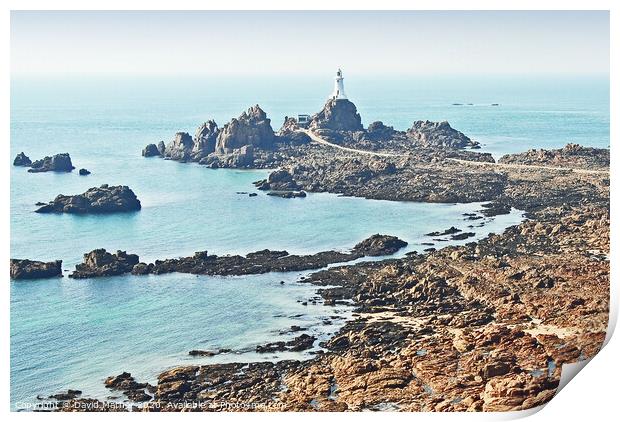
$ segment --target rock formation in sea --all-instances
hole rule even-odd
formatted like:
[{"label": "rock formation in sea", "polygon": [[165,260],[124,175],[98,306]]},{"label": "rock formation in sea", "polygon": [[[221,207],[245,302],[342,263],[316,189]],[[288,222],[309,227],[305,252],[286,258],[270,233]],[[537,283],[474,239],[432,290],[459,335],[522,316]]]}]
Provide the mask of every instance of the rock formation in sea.
[{"label": "rock formation in sea", "polygon": [[81,194],[75,195],[59,195],[52,201],[36,210],[37,213],[62,213],[85,214],[98,214],[137,211],[141,209],[141,204],[133,191],[127,186],[109,186],[105,184],[98,187],[94,187]]},{"label": "rock formation in sea", "polygon": [[251,107],[237,118],[233,118],[230,122],[224,125],[217,137],[216,148],[216,152],[223,154],[231,153],[235,150],[247,145],[264,149],[272,149],[275,141],[275,135],[271,126],[271,122],[264,111],[257,105]]},{"label": "rock formation in sea", "polygon": [[33,279],[57,277],[62,277],[62,260],[58,260],[50,262],[35,261],[26,259],[10,259],[10,277],[13,279]]},{"label": "rock formation in sea", "polygon": [[142,156],[144,157],[148,157],[161,156],[160,150],[158,149],[157,145],[156,145],[152,143],[146,146],[142,151]]},{"label": "rock formation in sea", "polygon": [[355,105],[351,101],[343,99],[329,99],[321,111],[312,117],[309,127],[313,130],[327,129],[335,131],[362,131],[363,129],[360,116]]},{"label": "rock formation in sea", "polygon": [[438,122],[424,121],[419,120],[414,122],[411,128],[407,131],[407,135],[413,140],[415,144],[428,147],[441,147],[454,148],[477,147],[478,143],[472,140],[461,132],[452,128],[447,121]]},{"label": "rock formation in sea", "polygon": [[81,176],[85,176],[91,174],[91,172],[89,170],[85,168],[81,168],[80,170],[79,168],[79,175]]},{"label": "rock formation in sea", "polygon": [[188,161],[194,145],[191,135],[186,132],[176,132],[174,139],[170,143],[166,145],[163,157],[178,161]]},{"label": "rock formation in sea", "polygon": [[77,279],[119,275],[130,272],[139,261],[138,255],[132,254],[128,254],[124,251],[119,250],[116,254],[112,254],[103,249],[97,249],[85,254],[84,255],[84,262],[77,265],[75,271],[68,276]]},{"label": "rock formation in sea", "polygon": [[193,139],[194,144],[191,153],[190,153],[192,161],[199,161],[210,154],[215,152],[217,139],[220,131],[215,121],[213,120],[209,120],[198,127],[198,128]]},{"label": "rock formation in sea", "polygon": [[31,166],[32,162],[28,156],[26,156],[24,152],[20,152],[15,158],[13,162],[14,167],[15,166],[22,166],[27,167]]},{"label": "rock formation in sea", "polygon": [[31,167],[28,171],[32,173],[45,172],[51,171],[58,172],[71,172],[75,168],[71,161],[70,155],[67,153],[61,153],[51,156],[47,156],[42,159],[32,162]]}]

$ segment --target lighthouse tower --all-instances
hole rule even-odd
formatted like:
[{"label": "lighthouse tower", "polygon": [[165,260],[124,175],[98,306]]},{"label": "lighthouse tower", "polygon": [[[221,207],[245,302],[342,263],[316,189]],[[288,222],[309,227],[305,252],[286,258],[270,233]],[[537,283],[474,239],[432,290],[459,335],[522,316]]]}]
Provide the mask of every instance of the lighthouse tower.
[{"label": "lighthouse tower", "polygon": [[347,99],[347,97],[344,90],[343,78],[341,69],[338,69],[335,79],[334,86],[334,90],[332,94],[331,98],[336,100]]}]

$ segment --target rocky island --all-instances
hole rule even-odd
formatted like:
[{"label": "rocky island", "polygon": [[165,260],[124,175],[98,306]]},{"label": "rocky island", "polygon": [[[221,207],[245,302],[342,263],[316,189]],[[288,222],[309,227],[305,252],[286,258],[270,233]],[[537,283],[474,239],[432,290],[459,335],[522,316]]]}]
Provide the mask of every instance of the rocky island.
[{"label": "rocky island", "polygon": [[141,204],[132,190],[126,186],[110,186],[105,184],[98,187],[94,187],[81,194],[75,195],[59,195],[52,201],[47,204],[40,207],[34,212],[41,213],[60,213],[83,214],[103,214],[121,212],[128,212],[139,211],[141,208]]}]

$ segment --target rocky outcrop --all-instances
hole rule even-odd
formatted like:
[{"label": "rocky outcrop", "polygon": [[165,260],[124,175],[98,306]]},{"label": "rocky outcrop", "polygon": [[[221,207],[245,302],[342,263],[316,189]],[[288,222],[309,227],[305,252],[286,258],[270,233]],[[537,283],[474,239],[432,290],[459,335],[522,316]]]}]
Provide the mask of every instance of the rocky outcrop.
[{"label": "rocky outcrop", "polygon": [[452,128],[447,121],[437,122],[427,121],[415,121],[412,126],[407,132],[408,137],[417,145],[428,147],[457,148],[474,147],[479,146],[477,142],[472,140],[461,132]]},{"label": "rocky outcrop", "polygon": [[58,260],[50,262],[34,261],[26,259],[10,259],[10,277],[13,279],[34,279],[58,277],[62,277],[62,261]]},{"label": "rocky outcrop", "polygon": [[148,157],[161,156],[160,149],[159,151],[158,146],[152,143],[146,146],[142,151],[142,156],[144,157]]},{"label": "rocky outcrop", "polygon": [[298,352],[310,349],[313,347],[316,337],[307,334],[303,334],[288,341],[280,341],[268,343],[264,345],[257,345],[255,351],[258,353],[272,353],[286,351]]},{"label": "rocky outcrop", "polygon": [[31,166],[32,162],[28,156],[26,156],[24,152],[20,152],[15,158],[13,164],[15,166],[22,166],[27,167]]},{"label": "rocky outcrop", "polygon": [[156,388],[147,383],[142,383],[136,382],[133,376],[129,372],[124,372],[116,376],[110,376],[104,381],[104,385],[111,390],[120,391],[131,401],[136,402],[145,402],[151,400],[152,396],[146,393],[148,392],[154,393]]},{"label": "rocky outcrop", "polygon": [[79,171],[79,175],[81,176],[85,176],[91,174],[91,173],[88,169],[84,168],[81,168]]},{"label": "rocky outcrop", "polygon": [[196,131],[193,141],[194,143],[191,152],[191,157],[192,161],[199,161],[203,158],[212,153],[215,152],[217,138],[219,134],[219,129],[215,121],[211,120],[202,124]]},{"label": "rocky outcrop", "polygon": [[166,158],[178,161],[187,161],[190,159],[190,155],[194,147],[194,143],[191,136],[186,132],[177,132],[173,140],[165,147],[164,156]]},{"label": "rocky outcrop", "polygon": [[32,163],[28,172],[34,173],[51,171],[58,172],[71,172],[75,168],[72,164],[71,159],[68,153],[63,153],[57,154],[51,157],[47,156],[43,159],[37,160]]},{"label": "rocky outcrop", "polygon": [[116,254],[112,254],[103,249],[96,249],[88,253],[84,254],[84,262],[77,265],[75,271],[69,275],[69,277],[78,279],[120,275],[131,272],[133,268],[139,261],[138,255],[132,254],[128,254],[124,251],[119,250]]},{"label": "rocky outcrop", "polygon": [[126,186],[109,186],[105,184],[98,187],[94,187],[81,194],[75,195],[59,195],[52,201],[36,210],[37,213],[62,213],[85,214],[98,214],[137,211],[141,209],[141,204],[132,190]]},{"label": "rocky outcrop", "polygon": [[337,131],[362,131],[363,127],[361,122],[361,118],[355,106],[351,101],[342,99],[330,99],[321,111],[312,117],[309,127],[313,130],[327,129]]},{"label": "rocky outcrop", "polygon": [[594,148],[586,147],[576,144],[569,143],[564,147],[560,149],[549,150],[541,149],[533,149],[522,153],[505,155],[499,159],[499,163],[510,164],[539,165],[570,168],[595,169],[608,169],[610,164],[610,150],[603,148]]},{"label": "rocky outcrop", "polygon": [[408,243],[394,236],[375,234],[370,237],[357,244],[352,250],[355,251],[366,256],[374,256],[391,255],[407,245]]},{"label": "rocky outcrop", "polygon": [[300,131],[301,128],[298,126],[297,119],[290,117],[285,117],[285,121],[280,129],[277,134],[277,142],[293,146],[298,146],[305,145],[311,142],[311,138],[306,134]]},{"label": "rocky outcrop", "polygon": [[398,133],[393,127],[384,125],[382,121],[375,121],[369,125],[364,137],[372,141],[386,141],[391,139]]},{"label": "rocky outcrop", "polygon": [[373,235],[372,237],[359,243],[349,252],[325,251],[310,255],[291,255],[286,251],[272,251],[267,249],[247,254],[246,256],[230,255],[225,256],[209,255],[207,251],[196,252],[194,256],[162,260],[158,260],[151,264],[140,263],[133,268],[132,273],[138,275],[176,272],[196,274],[228,276],[237,275],[260,274],[270,272],[279,272],[302,271],[324,267],[333,263],[350,261],[366,256],[377,256],[393,254],[401,248],[407,245],[407,243],[393,236],[381,235]]},{"label": "rocky outcrop", "polygon": [[266,114],[257,104],[241,114],[238,118],[234,118],[222,128],[217,137],[216,146],[216,152],[220,154],[228,154],[234,152],[234,150],[250,145],[254,147],[268,150],[273,148],[275,139],[275,135],[271,126],[270,119],[268,119]]}]

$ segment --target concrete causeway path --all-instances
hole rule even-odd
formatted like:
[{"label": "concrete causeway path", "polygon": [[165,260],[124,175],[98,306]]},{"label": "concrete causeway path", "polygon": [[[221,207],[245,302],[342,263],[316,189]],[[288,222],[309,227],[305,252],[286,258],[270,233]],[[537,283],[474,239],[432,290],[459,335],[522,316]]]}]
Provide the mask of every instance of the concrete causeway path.
[{"label": "concrete causeway path", "polygon": [[[473,161],[454,158],[447,158],[447,160],[466,165],[485,166],[490,166],[498,168],[515,169],[538,169],[556,171],[570,171],[582,174],[609,174],[609,170],[595,170],[576,168],[550,166],[519,164],[513,164],[493,162],[489,162]],[[332,143],[320,137],[310,130],[300,128],[300,132],[304,133],[310,137],[312,141],[327,146],[353,153],[383,157],[405,157],[410,154],[401,154],[363,150],[346,147]]]}]

